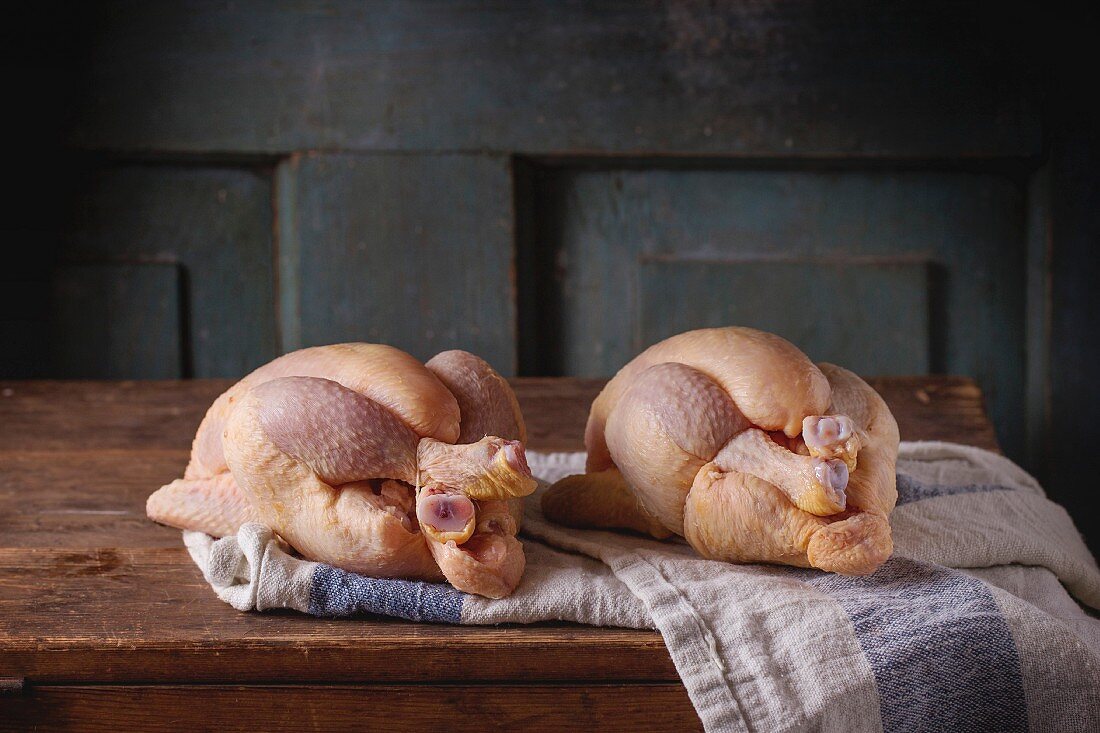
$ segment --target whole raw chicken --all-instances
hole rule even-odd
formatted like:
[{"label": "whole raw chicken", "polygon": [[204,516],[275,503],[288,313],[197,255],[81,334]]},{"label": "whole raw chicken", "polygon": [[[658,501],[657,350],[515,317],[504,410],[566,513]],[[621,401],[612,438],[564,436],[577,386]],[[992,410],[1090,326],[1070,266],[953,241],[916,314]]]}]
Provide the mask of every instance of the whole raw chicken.
[{"label": "whole raw chicken", "polygon": [[592,404],[586,431],[587,473],[559,480],[541,499],[545,515],[568,526],[629,528],[661,538],[680,534],[704,557],[735,562],[768,562],[813,567],[853,576],[871,573],[892,554],[892,542],[888,516],[897,501],[895,469],[899,440],[897,424],[882,398],[854,373],[830,364],[815,365],[791,343],[775,335],[747,328],[731,327],[686,332],[650,347],[619,371]]},{"label": "whole raw chicken", "polygon": [[257,520],[272,528],[304,557],[374,577],[443,580],[464,591],[499,599],[513,591],[525,569],[522,546],[515,536],[522,516],[522,497],[536,488],[524,455],[525,426],[511,387],[485,361],[464,351],[445,351],[424,364],[396,348],[375,344],[353,343],[303,349],[286,355],[254,371],[215,400],[198,429],[184,477],[156,491],[147,502],[147,514],[158,522],[220,536],[234,534],[242,523]]}]

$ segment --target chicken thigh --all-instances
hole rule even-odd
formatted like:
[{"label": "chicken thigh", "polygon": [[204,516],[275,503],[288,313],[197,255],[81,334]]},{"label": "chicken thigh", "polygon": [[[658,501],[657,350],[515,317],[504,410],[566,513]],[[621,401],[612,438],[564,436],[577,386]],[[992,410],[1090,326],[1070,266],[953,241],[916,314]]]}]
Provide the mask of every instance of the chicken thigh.
[{"label": "chicken thigh", "polygon": [[652,346],[619,371],[593,403],[586,431],[587,473],[562,479],[542,497],[543,510],[550,519],[571,526],[619,527],[644,532],[658,538],[681,534],[702,556],[734,562],[774,562],[858,575],[873,572],[893,551],[888,516],[896,501],[895,470],[899,439],[897,425],[881,397],[855,374],[834,365],[815,365],[793,345],[778,336],[746,328],[732,327],[686,332]]},{"label": "chicken thigh", "polygon": [[299,350],[275,360],[242,379],[214,402],[197,431],[185,476],[155,492],[147,501],[147,512],[154,521],[221,536],[234,533],[246,520],[266,523],[304,557],[370,576],[449,581],[458,589],[491,597],[504,597],[516,587],[524,568],[522,546],[516,537],[522,512],[520,498],[535,490],[524,452],[525,427],[512,389],[486,362],[464,351],[443,352],[424,364],[396,348],[371,344],[343,344]]}]

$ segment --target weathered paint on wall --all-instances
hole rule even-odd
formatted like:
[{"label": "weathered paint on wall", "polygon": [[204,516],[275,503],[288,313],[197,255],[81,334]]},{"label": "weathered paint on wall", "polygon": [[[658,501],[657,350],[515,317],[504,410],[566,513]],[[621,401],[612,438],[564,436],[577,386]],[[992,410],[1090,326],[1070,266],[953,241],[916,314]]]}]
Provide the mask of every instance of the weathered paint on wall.
[{"label": "weathered paint on wall", "polygon": [[56,335],[49,341],[54,350],[54,376],[61,378],[95,376],[113,379],[128,379],[136,375],[156,379],[177,379],[182,377],[184,365],[181,334],[181,273],[179,264],[150,262],[138,264],[78,264],[61,267],[55,272],[53,299]]},{"label": "weathered paint on wall", "polygon": [[822,155],[953,157],[1033,155],[1041,150],[1039,104],[1029,90],[1041,73],[1000,16],[972,3],[915,1],[847,4],[804,2],[713,3],[696,0],[651,3],[627,2],[324,2],[143,3],[110,2],[100,14],[101,33],[89,61],[91,94],[71,131],[71,142],[84,148],[285,153],[302,150],[516,151],[541,154]]},{"label": "weathered paint on wall", "polygon": [[463,348],[480,354],[504,374],[516,373],[516,303],[513,273],[513,198],[509,160],[503,156],[473,155],[314,154],[294,157],[280,166],[278,176],[280,211],[280,319],[285,349],[354,340],[391,343],[425,360],[448,348]]},{"label": "weathered paint on wall", "polygon": [[831,256],[817,260],[703,259],[675,255],[640,258],[636,265],[638,309],[634,319],[634,342],[641,347],[689,329],[737,324],[776,333],[796,344],[814,360],[842,364],[858,373],[888,376],[931,373],[933,351],[930,318],[931,265],[927,262],[899,258],[865,262]]},{"label": "weathered paint on wall", "polygon": [[[121,363],[104,373],[88,362],[81,372],[71,358],[69,374],[76,376],[129,376],[149,378],[181,369],[184,376],[221,377],[241,375],[278,354],[276,336],[272,193],[270,169],[162,164],[108,165],[76,174],[74,201],[60,254],[61,263],[103,263],[115,265],[166,263],[178,266],[181,314],[165,325],[143,319],[149,330],[133,334],[133,338],[163,338],[168,329],[175,333],[176,350],[183,354],[182,368],[172,350],[163,357],[170,367],[136,361],[127,368]],[[136,291],[129,307],[138,311],[146,308],[146,295]]]},{"label": "weathered paint on wall", "polygon": [[789,336],[817,358],[833,358],[868,373],[943,371],[976,376],[985,388],[1001,439],[1009,451],[1022,451],[1025,432],[1023,416],[1027,252],[1023,192],[1013,177],[999,174],[916,171],[884,172],[850,171],[803,172],[735,170],[565,170],[543,178],[542,190],[551,210],[535,214],[540,221],[553,220],[538,245],[555,249],[556,285],[545,293],[556,321],[540,330],[563,373],[593,376],[610,374],[655,339],[690,328],[734,322],[766,326]]}]

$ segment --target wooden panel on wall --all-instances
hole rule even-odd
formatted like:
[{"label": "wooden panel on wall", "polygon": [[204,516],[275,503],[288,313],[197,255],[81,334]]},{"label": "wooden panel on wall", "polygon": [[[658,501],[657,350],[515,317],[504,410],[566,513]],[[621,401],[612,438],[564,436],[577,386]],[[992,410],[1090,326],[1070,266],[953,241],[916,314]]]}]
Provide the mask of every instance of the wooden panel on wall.
[{"label": "wooden panel on wall", "polygon": [[54,277],[54,336],[51,340],[56,368],[55,376],[61,378],[146,379],[179,379],[182,375],[180,292],[180,272],[177,264],[85,264],[59,268]]},{"label": "wooden panel on wall", "polygon": [[695,261],[672,258],[645,258],[639,265],[639,312],[636,342],[640,348],[686,330],[732,324],[748,326],[776,333],[792,341],[816,361],[830,361],[866,375],[906,375],[930,373],[929,304],[929,273],[926,263],[889,262],[857,264],[835,262]]},{"label": "wooden panel on wall", "polygon": [[657,3],[472,2],[315,2],[147,3],[128,0],[97,5],[84,99],[69,139],[77,147],[116,150],[288,152],[307,149],[606,153],[769,156],[828,155],[927,157],[1034,155],[1041,150],[1038,98],[1033,87],[1042,74],[1042,58],[1033,57],[1027,23],[1010,7],[991,12],[982,3],[906,0],[900,3],[859,2],[841,7],[811,0],[716,4],[699,0]]},{"label": "wooden panel on wall", "polygon": [[[1026,277],[1026,237],[1022,186],[1009,175],[922,171],[881,172],[849,170],[806,172],[743,170],[557,170],[542,170],[535,185],[539,208],[533,215],[540,233],[528,246],[533,260],[523,271],[551,273],[536,305],[526,309],[520,333],[541,343],[534,355],[525,347],[523,373],[561,373],[582,376],[609,376],[646,345],[639,314],[655,320],[662,309],[686,315],[698,294],[685,285],[661,284],[659,272],[641,273],[641,263],[663,260],[804,260],[872,266],[885,260],[926,263],[930,274],[928,364],[931,370],[975,376],[985,391],[1002,444],[1011,455],[1020,455],[1025,434],[1023,417]],[[759,308],[812,308],[812,280],[828,275],[828,267],[806,268],[792,303],[780,304],[780,294],[764,295]],[[874,328],[842,337],[894,346],[898,323],[876,313],[866,314]],[[920,319],[905,322],[906,328],[925,329]]]},{"label": "wooden panel on wall", "polygon": [[448,348],[463,348],[479,354],[506,375],[515,373],[515,302],[511,173],[509,160],[502,156],[470,155],[342,155],[313,154],[293,157],[278,168],[279,204],[280,313],[285,348],[354,340],[384,342],[403,348],[423,359]]},{"label": "wooden panel on wall", "polygon": [[[74,207],[66,223],[62,256],[67,262],[165,262],[179,265],[182,314],[171,326],[184,322],[184,375],[197,377],[240,376],[277,354],[272,209],[270,172],[245,169],[163,165],[127,165],[91,170],[78,179]],[[134,301],[121,310],[142,308],[142,301]]]}]

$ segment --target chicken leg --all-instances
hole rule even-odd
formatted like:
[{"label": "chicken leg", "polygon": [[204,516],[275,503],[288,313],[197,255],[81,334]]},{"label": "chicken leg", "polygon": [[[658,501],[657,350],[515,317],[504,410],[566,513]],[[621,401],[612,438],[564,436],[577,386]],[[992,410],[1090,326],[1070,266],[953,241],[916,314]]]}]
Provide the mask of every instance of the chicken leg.
[{"label": "chicken leg", "polygon": [[[525,560],[521,544],[516,537],[521,525],[523,510],[522,498],[476,496],[476,520],[469,539],[461,543],[451,539],[440,541],[426,531],[428,549],[450,582],[457,588],[476,588],[479,594],[498,599],[512,592],[523,575]],[[424,364],[452,393],[460,407],[461,417],[458,444],[473,443],[489,436],[496,436],[507,441],[502,457],[520,473],[530,476],[522,448],[527,438],[525,424],[513,391],[504,379],[484,361],[468,352],[455,350],[442,352]],[[418,517],[425,502],[433,495],[422,490],[418,499]],[[519,497],[534,490],[534,481],[512,496]]]},{"label": "chicken leg", "polygon": [[[872,572],[890,556],[893,545],[887,516],[896,502],[895,474],[898,437],[897,425],[881,397],[853,373],[830,364],[819,365],[832,387],[832,410],[846,413],[852,424],[853,437],[864,445],[848,486],[846,511],[830,516],[816,516],[793,506],[773,484],[734,470],[724,470],[714,462],[700,471],[689,493],[685,508],[685,538],[704,557],[735,562],[769,561],[816,568],[849,575],[862,575]],[[852,436],[837,436],[839,443],[847,442]]]}]

